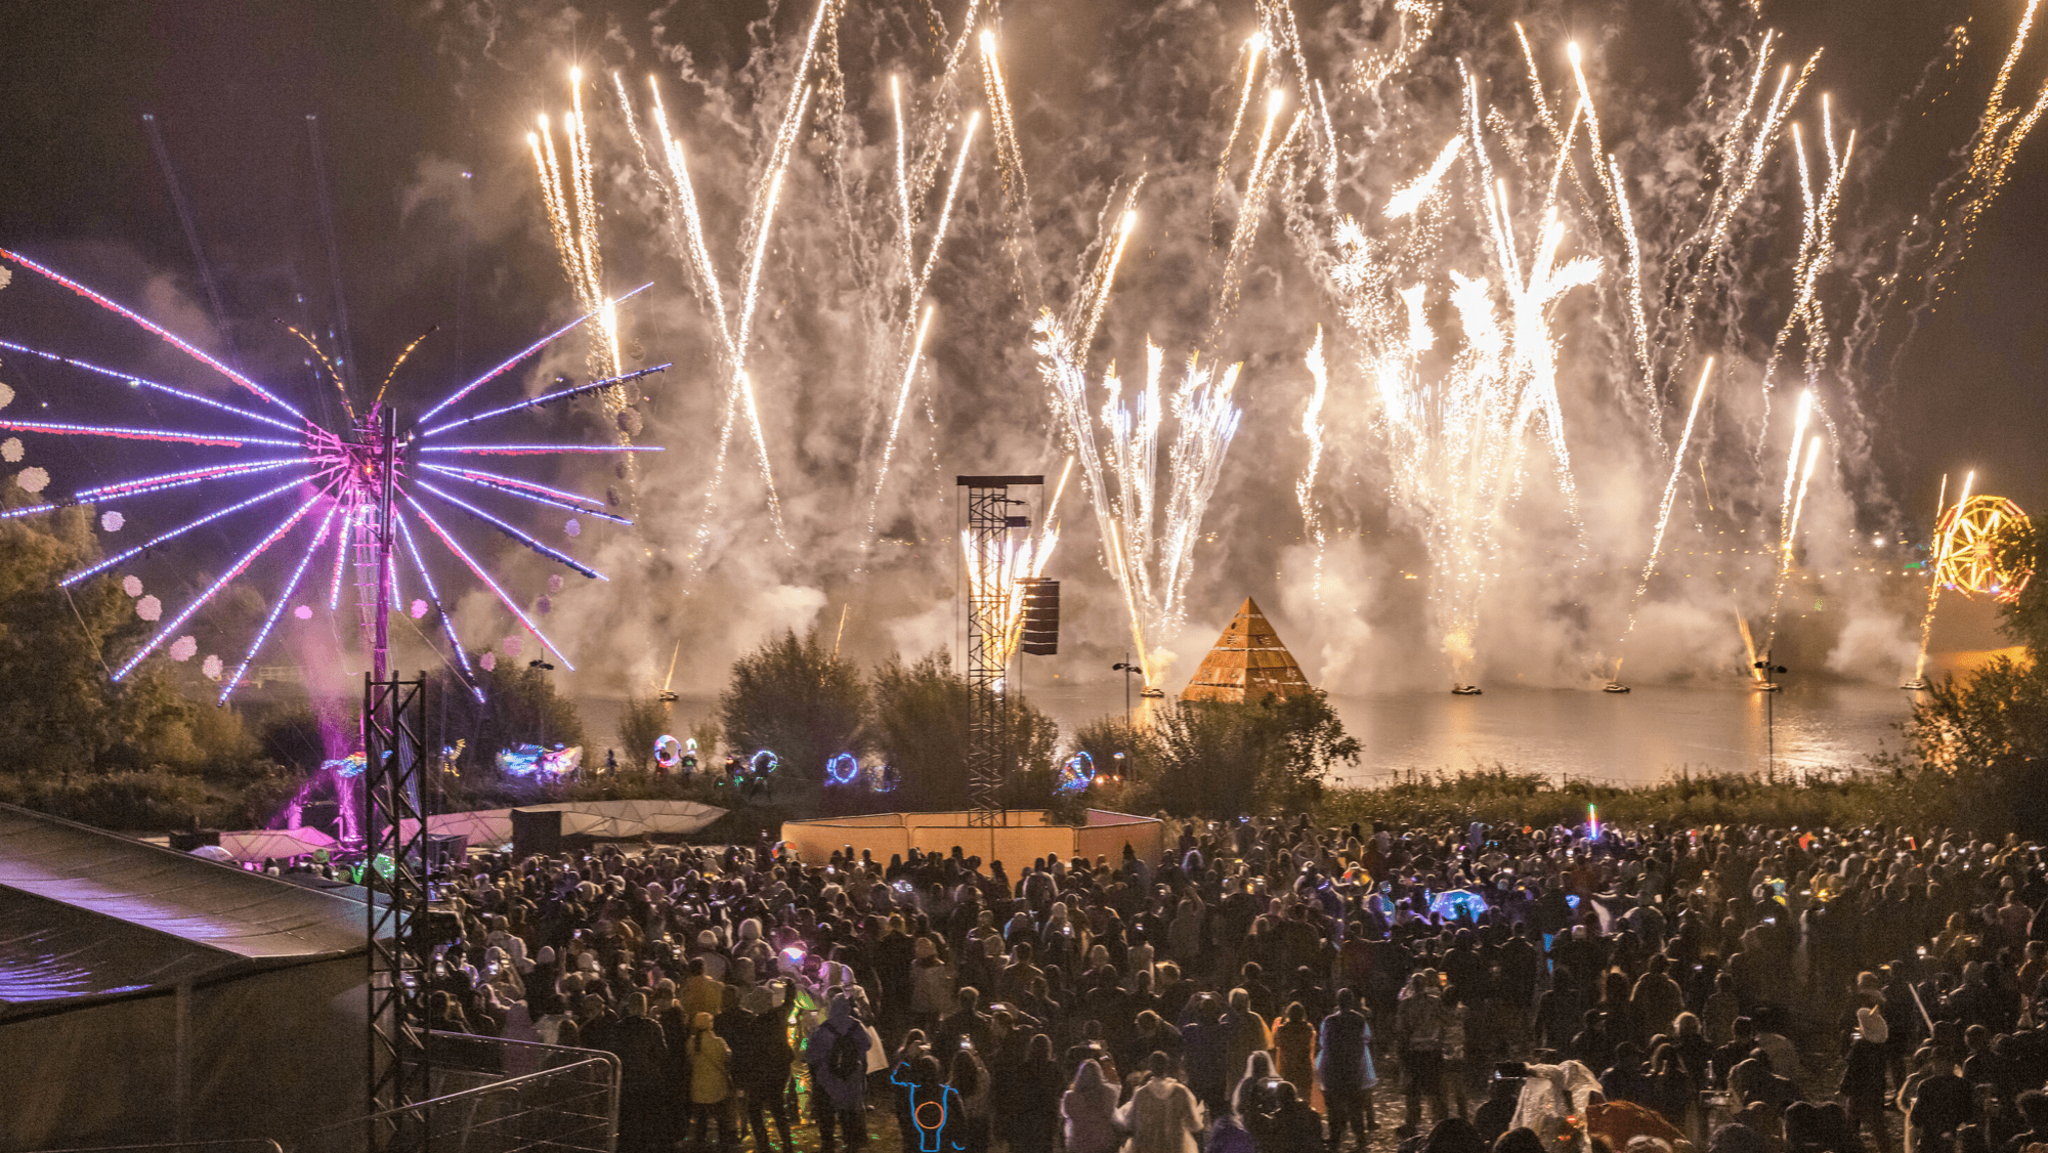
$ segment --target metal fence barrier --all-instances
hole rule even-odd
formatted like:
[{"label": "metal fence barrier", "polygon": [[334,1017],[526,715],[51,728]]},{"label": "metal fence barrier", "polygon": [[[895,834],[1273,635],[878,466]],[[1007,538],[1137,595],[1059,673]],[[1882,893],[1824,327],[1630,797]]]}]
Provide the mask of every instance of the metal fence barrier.
[{"label": "metal fence barrier", "polygon": [[429,1035],[433,1096],[427,1101],[327,1126],[284,1140],[285,1153],[369,1153],[373,1150],[434,1153],[616,1153],[620,1066],[610,1053],[502,1039],[436,1032]]}]

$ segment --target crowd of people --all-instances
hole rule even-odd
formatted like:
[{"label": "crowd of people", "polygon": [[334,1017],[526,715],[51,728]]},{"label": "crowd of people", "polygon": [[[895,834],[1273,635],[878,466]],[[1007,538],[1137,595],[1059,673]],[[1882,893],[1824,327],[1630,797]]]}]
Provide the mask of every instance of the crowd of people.
[{"label": "crowd of people", "polygon": [[553,857],[475,856],[442,877],[460,929],[432,959],[431,1024],[438,1030],[519,1036],[614,1053],[620,1066],[620,1148],[628,1153],[708,1145],[789,1151],[802,1102],[827,1153],[890,1129],[918,1153],[1196,1153],[1318,1153],[1346,1146],[1420,1153],[1663,1153],[1689,1146],[1727,1153],[2025,1153],[2048,1132],[2048,920],[2048,862],[2039,846],[1928,829],[1320,828],[1304,818],[1173,824],[1165,859],[984,861],[958,851],[878,861],[863,852],[799,861],[779,845],[605,848]]}]

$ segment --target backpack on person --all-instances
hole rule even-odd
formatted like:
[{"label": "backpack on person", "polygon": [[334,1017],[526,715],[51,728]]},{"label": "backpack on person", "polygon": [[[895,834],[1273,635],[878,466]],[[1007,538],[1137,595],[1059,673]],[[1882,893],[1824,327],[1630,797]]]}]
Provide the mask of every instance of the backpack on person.
[{"label": "backpack on person", "polygon": [[866,1062],[856,1039],[856,1028],[840,1030],[835,1036],[827,1053],[826,1068],[830,1076],[841,1081],[858,1079],[866,1074]]}]

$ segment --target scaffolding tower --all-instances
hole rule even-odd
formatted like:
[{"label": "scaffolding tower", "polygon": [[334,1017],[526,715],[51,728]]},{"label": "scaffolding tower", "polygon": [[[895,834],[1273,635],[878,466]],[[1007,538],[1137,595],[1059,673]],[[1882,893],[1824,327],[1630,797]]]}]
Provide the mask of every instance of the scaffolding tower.
[{"label": "scaffolding tower", "polygon": [[[371,890],[367,904],[370,1115],[420,1102],[429,1098],[429,1065],[425,1039],[429,986],[427,965],[428,859],[423,785],[427,764],[425,734],[425,673],[413,679],[382,679],[366,672],[364,693],[366,884]],[[371,1133],[370,1148],[378,1150],[403,1146],[405,1135],[393,1130]]]},{"label": "scaffolding tower", "polygon": [[1029,518],[1011,511],[1026,502],[1009,496],[1011,487],[1044,486],[1041,475],[960,475],[955,484],[964,491],[966,522],[965,555],[968,619],[966,674],[970,696],[969,825],[993,826],[1003,822],[1001,787],[1006,774],[1008,713],[1003,683],[1007,670],[1002,639],[1012,591],[1005,565],[1009,532],[1029,526]]}]

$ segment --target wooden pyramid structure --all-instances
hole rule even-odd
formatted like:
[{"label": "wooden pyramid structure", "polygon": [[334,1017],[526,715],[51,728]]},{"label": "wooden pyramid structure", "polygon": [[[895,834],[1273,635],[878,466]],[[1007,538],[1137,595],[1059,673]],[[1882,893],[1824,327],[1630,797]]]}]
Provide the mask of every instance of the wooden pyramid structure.
[{"label": "wooden pyramid structure", "polygon": [[1248,597],[1202,662],[1180,698],[1185,701],[1257,701],[1272,693],[1283,697],[1313,691],[1302,670],[1255,602]]}]

